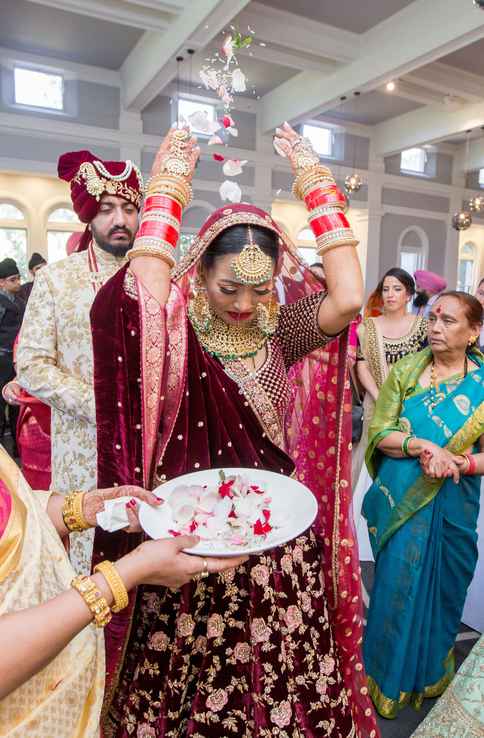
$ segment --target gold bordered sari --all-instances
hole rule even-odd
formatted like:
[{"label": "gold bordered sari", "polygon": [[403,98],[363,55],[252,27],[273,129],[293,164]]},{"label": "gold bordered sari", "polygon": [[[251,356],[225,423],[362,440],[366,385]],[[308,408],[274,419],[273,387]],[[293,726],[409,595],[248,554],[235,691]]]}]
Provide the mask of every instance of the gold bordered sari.
[{"label": "gold bordered sari", "polygon": [[[0,734],[8,738],[97,738],[99,734],[99,720],[104,684],[104,652],[101,635],[91,624],[78,634],[49,665],[0,702]],[[17,466],[0,446],[0,616],[41,604],[53,598],[69,588],[74,574],[61,541],[45,512],[49,494],[43,491],[38,495],[31,490]]]}]

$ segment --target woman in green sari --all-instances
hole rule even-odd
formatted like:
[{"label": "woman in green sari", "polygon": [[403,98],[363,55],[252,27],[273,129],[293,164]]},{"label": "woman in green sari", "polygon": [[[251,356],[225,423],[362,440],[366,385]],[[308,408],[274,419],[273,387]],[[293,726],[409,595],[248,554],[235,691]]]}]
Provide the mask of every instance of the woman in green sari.
[{"label": "woman in green sari", "polygon": [[476,528],[479,509],[480,477],[484,472],[484,356],[473,347],[482,327],[482,307],[474,297],[461,292],[448,292],[441,296],[432,308],[429,318],[429,347],[398,362],[381,389],[370,429],[366,463],[374,481],[364,500],[363,513],[367,521],[376,566],[364,646],[364,655],[370,691],[377,710],[384,717],[393,718],[404,705],[411,704],[418,708],[425,697],[435,697],[444,691],[454,675],[453,647],[459,627],[466,594],[477,561]]}]

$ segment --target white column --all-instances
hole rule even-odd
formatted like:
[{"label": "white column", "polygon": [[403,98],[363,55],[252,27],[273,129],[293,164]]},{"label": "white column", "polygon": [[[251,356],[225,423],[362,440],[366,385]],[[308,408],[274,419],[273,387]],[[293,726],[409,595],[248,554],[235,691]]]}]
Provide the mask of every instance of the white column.
[{"label": "white column", "polygon": [[377,285],[381,276],[380,271],[381,227],[383,214],[382,203],[383,180],[384,174],[384,158],[375,154],[373,142],[370,142],[369,170],[368,175],[368,216],[365,275],[365,291],[368,296]]},{"label": "white column", "polygon": [[444,276],[447,281],[448,289],[455,289],[457,284],[459,248],[460,235],[452,226],[452,216],[462,208],[463,191],[456,190],[451,197],[450,204],[450,212],[446,222],[447,234],[446,238],[445,251]]},{"label": "white column", "polygon": [[141,161],[142,147],[141,140],[143,135],[142,118],[140,113],[129,111],[122,109],[120,113],[119,130],[120,128],[120,156],[121,160],[130,160],[136,164],[141,168]]}]

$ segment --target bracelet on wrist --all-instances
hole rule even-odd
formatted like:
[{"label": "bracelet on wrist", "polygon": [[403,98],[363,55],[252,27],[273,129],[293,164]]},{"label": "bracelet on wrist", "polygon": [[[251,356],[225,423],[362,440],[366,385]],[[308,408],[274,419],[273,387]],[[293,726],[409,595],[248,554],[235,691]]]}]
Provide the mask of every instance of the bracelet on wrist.
[{"label": "bracelet on wrist", "polygon": [[129,601],[128,593],[123,581],[116,568],[112,562],[105,560],[94,567],[94,572],[100,572],[104,577],[111,590],[114,599],[114,603],[111,608],[112,613],[117,613],[124,609],[128,605]]},{"label": "bracelet on wrist", "polygon": [[64,523],[69,532],[80,532],[88,529],[92,527],[89,522],[85,519],[83,512],[83,502],[85,493],[76,491],[68,494],[65,498],[62,509],[62,515]]},{"label": "bracelet on wrist", "polygon": [[408,447],[410,440],[411,440],[416,437],[415,436],[414,434],[407,434],[402,441],[401,446],[401,450],[402,452],[405,457],[411,457]]},{"label": "bracelet on wrist", "polygon": [[91,578],[85,575],[79,575],[72,580],[71,585],[80,595],[91,612],[93,616],[96,626],[103,629],[110,621],[112,617],[111,610],[108,605],[106,600],[96,584]]},{"label": "bracelet on wrist", "polygon": [[462,455],[466,460],[468,465],[466,471],[463,473],[466,475],[475,475],[477,470],[477,464],[475,459],[473,455],[464,454]]}]

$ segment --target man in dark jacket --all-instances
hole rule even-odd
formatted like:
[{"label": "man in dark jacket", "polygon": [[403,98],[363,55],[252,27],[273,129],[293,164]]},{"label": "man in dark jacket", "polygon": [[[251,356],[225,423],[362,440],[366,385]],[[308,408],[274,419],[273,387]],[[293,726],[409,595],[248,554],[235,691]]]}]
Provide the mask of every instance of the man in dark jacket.
[{"label": "man in dark jacket", "polygon": [[[6,410],[7,404],[2,393],[4,386],[15,377],[13,353],[13,346],[21,325],[25,308],[25,303],[20,296],[21,287],[19,270],[15,261],[9,257],[0,262],[0,437],[3,436],[6,423]],[[9,423],[15,450],[16,426],[18,414],[18,407],[10,404],[8,413]]]},{"label": "man in dark jacket", "polygon": [[31,257],[28,264],[29,271],[32,276],[32,280],[22,285],[20,292],[20,297],[24,300],[25,304],[27,302],[33,287],[36,274],[40,269],[47,265],[47,262],[42,255],[37,252],[34,252]]}]

